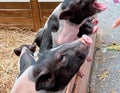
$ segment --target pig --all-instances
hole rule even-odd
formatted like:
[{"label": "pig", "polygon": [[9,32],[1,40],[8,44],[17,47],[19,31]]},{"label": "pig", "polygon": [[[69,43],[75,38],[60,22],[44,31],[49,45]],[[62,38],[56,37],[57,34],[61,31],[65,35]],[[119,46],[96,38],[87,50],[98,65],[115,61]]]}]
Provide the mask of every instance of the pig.
[{"label": "pig", "polygon": [[[72,78],[78,71],[82,64],[84,63],[87,56],[89,52],[90,45],[91,45],[93,41],[92,40],[89,36],[85,35],[83,35],[82,38],[76,40],[70,43],[66,43],[51,49],[43,53],[42,54],[40,58],[36,61],[35,61],[33,56],[30,54],[33,53],[28,51],[29,49],[23,47],[22,51],[26,51],[25,52],[21,52],[20,62],[24,62],[25,65],[20,65],[23,70],[20,76],[16,81],[13,88],[12,89],[11,93],[55,93],[64,90],[64,89]],[[26,52],[28,56],[21,58]],[[28,58],[30,57],[31,61],[27,61],[26,59]],[[21,68],[20,70],[22,70]]]},{"label": "pig", "polygon": [[[97,2],[96,0],[64,0],[63,2],[58,5],[50,16],[45,24],[45,26],[41,29],[40,30],[36,36],[35,40],[34,40],[33,44],[36,43],[40,48],[39,52],[43,53],[44,52],[52,48],[60,45],[66,43],[71,42],[77,39],[83,35],[84,34],[88,34],[88,35],[96,32],[97,28],[96,24],[94,22],[90,21],[92,15],[93,16],[95,14],[100,12],[106,9],[106,6]],[[81,77],[83,76],[81,72]]]},{"label": "pig", "polygon": [[95,24],[88,20],[93,18],[90,17],[106,9],[106,6],[97,2],[96,0],[64,0],[63,2],[58,5],[49,17],[44,26],[38,33],[35,38],[34,43],[36,43],[40,48],[40,52],[43,52],[52,48],[55,46],[57,46],[66,43],[71,42],[77,39],[83,35],[83,34],[87,34],[88,35],[96,32],[97,28],[97,25],[93,25]]},{"label": "pig", "polygon": [[[33,43],[36,43],[40,48],[39,52],[43,52],[52,48],[56,46],[58,46],[65,43],[71,42],[77,39],[83,35],[84,34],[90,35],[91,34],[96,32],[97,30],[98,29],[96,24],[94,23],[96,22],[91,22],[94,20],[90,20],[94,18],[90,17],[106,9],[106,6],[97,2],[96,0],[64,0],[63,2],[59,4],[50,16],[46,22],[44,27],[39,31]],[[80,72],[80,77],[83,77],[84,75],[81,70]],[[92,60],[93,59],[89,57],[88,59]]]}]

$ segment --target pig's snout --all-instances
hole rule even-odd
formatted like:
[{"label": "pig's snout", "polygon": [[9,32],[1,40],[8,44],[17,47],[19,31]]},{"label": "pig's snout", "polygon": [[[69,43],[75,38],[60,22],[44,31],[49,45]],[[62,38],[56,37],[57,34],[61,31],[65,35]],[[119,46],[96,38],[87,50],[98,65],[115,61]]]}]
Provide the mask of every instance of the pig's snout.
[{"label": "pig's snout", "polygon": [[96,1],[93,3],[93,5],[94,7],[102,11],[104,11],[107,7],[107,6]]},{"label": "pig's snout", "polygon": [[96,18],[92,20],[93,25],[94,25],[93,29],[92,34],[95,34],[98,30],[98,18],[97,20]]},{"label": "pig's snout", "polygon": [[80,41],[84,43],[86,45],[90,45],[94,42],[93,41],[90,37],[86,35],[82,35],[82,38],[80,38]]}]

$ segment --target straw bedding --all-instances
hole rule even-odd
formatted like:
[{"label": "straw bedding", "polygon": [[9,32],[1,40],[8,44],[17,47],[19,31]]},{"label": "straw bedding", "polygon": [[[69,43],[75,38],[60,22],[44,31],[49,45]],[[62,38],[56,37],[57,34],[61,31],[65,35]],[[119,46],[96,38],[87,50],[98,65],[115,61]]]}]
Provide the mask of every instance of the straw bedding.
[{"label": "straw bedding", "polygon": [[31,28],[28,26],[14,26],[8,25],[10,26],[0,25],[0,93],[10,93],[12,87],[15,81],[18,74],[18,57],[13,53],[13,49],[20,46],[20,45],[25,44],[31,44],[34,39],[35,35],[38,32],[32,32]]}]

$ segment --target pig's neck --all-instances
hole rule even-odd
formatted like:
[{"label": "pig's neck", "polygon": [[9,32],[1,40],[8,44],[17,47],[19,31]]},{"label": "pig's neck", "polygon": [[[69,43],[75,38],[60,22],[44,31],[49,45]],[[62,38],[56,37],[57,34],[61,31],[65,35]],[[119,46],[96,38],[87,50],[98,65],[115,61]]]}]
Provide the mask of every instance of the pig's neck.
[{"label": "pig's neck", "polygon": [[77,39],[77,34],[79,33],[79,29],[82,24],[77,25],[75,24],[69,23],[71,22],[64,20],[66,21],[62,21],[64,22],[62,26],[62,28],[59,35],[58,36],[57,41],[58,45],[71,42]]}]

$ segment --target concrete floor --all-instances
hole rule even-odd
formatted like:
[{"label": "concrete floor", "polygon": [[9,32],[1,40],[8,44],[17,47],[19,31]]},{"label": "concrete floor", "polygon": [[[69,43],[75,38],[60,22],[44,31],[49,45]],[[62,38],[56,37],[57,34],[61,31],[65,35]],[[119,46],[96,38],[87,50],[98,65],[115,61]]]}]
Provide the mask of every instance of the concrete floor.
[{"label": "concrete floor", "polygon": [[106,50],[106,47],[111,44],[114,43],[118,45],[120,45],[120,25],[118,28],[114,29],[111,28],[113,21],[119,17],[120,17],[120,3],[118,4],[116,4],[112,1],[114,0],[98,0],[101,2],[105,3],[108,7],[109,8],[105,11],[99,14],[98,13],[99,26],[99,30],[97,34],[96,47],[95,49],[94,60],[91,75],[89,90],[89,93],[120,93],[120,51],[108,50]]}]

